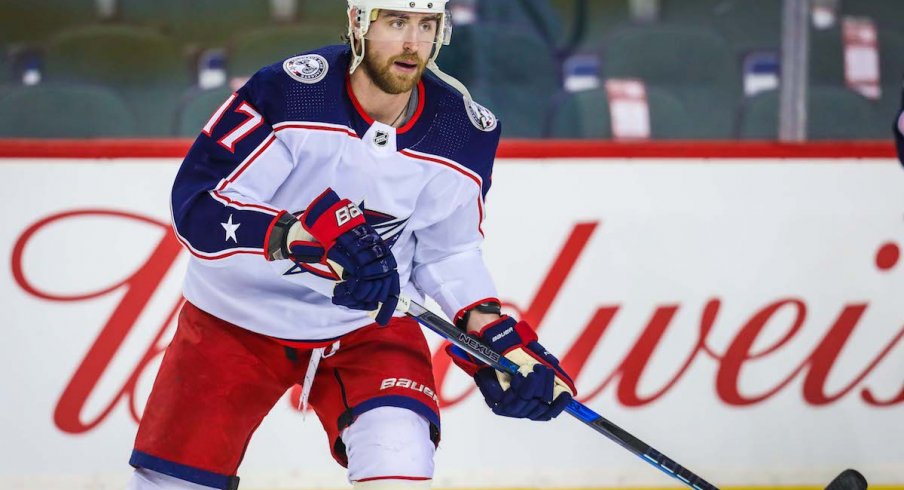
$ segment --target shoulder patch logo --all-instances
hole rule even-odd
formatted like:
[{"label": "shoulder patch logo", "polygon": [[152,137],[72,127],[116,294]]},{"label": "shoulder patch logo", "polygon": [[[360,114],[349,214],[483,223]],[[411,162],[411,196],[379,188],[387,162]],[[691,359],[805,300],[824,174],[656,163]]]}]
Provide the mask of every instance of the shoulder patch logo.
[{"label": "shoulder patch logo", "polygon": [[308,54],[288,59],[284,63],[284,69],[289,76],[299,82],[307,84],[313,84],[322,80],[327,74],[329,67],[327,60],[322,56],[315,54]]},{"label": "shoulder patch logo", "polygon": [[478,129],[485,132],[491,132],[497,127],[498,121],[495,115],[489,110],[471,99],[464,97],[464,102],[469,118],[474,126]]}]

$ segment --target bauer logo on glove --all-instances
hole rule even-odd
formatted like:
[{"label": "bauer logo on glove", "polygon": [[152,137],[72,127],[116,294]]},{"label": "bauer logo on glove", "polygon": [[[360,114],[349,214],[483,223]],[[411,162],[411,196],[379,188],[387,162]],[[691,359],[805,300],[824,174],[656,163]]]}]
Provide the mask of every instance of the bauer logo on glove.
[{"label": "bauer logo on glove", "polygon": [[504,316],[498,320],[487,325],[479,332],[470,334],[488,343],[493,350],[519,365],[519,375],[514,376],[497,371],[451,344],[446,349],[456,364],[474,378],[489,407],[498,415],[542,421],[549,420],[559,415],[571,401],[576,392],[573,381],[561,368],[557,359],[538,343],[536,332],[525,322],[516,322],[512,317]]}]

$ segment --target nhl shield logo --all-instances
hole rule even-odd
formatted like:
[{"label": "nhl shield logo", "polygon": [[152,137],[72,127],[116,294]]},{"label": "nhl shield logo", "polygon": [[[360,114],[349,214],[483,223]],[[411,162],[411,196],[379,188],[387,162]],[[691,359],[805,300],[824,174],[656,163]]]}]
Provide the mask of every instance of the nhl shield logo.
[{"label": "nhl shield logo", "polygon": [[381,130],[377,130],[373,140],[375,144],[379,147],[385,147],[389,140],[389,132]]},{"label": "nhl shield logo", "polygon": [[297,81],[307,84],[312,84],[321,81],[327,74],[329,67],[327,60],[322,56],[314,54],[309,54],[288,59],[284,63],[284,69],[288,75]]}]

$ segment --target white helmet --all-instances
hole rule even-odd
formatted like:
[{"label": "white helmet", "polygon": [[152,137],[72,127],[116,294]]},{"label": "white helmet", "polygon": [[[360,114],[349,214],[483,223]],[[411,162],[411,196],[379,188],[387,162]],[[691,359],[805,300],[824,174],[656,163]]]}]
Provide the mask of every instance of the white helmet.
[{"label": "white helmet", "polygon": [[[451,15],[445,7],[448,0],[348,0],[349,13],[356,9],[357,14],[355,18],[358,25],[356,30],[354,22],[349,22],[348,35],[352,48],[352,61],[348,72],[353,73],[363,60],[365,53],[364,37],[367,33],[371,24],[376,18],[378,9],[417,13],[434,13],[440,15],[436,41],[428,62],[433,66],[441,47],[450,43],[452,28]],[[355,39],[360,40],[360,52],[355,46]]]}]

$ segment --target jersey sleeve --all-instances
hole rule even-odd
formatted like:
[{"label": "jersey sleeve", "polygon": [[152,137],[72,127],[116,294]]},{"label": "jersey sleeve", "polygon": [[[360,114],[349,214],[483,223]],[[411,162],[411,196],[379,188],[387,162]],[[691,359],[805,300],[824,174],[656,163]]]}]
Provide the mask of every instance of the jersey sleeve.
[{"label": "jersey sleeve", "polygon": [[184,160],[173,185],[171,200],[174,229],[178,238],[195,257],[214,261],[238,254],[266,254],[270,231],[283,211],[267,203],[295,165],[291,153],[282,141],[276,138],[273,129],[275,108],[279,105],[279,90],[268,90],[268,84],[259,74],[225,101],[206,124]]},{"label": "jersey sleeve", "polygon": [[481,248],[484,237],[481,226],[484,216],[484,199],[489,190],[493,161],[498,143],[498,132],[480,135],[484,138],[468,148],[473,152],[474,148],[482,149],[479,153],[468,155],[476,164],[458,170],[457,185],[443,185],[441,189],[428,189],[426,206],[444,207],[450,210],[448,215],[429,226],[414,233],[416,241],[414,258],[413,281],[418,288],[437,302],[447,316],[455,321],[468,309],[478,304],[489,300],[498,301],[495,284],[485,264]]}]

